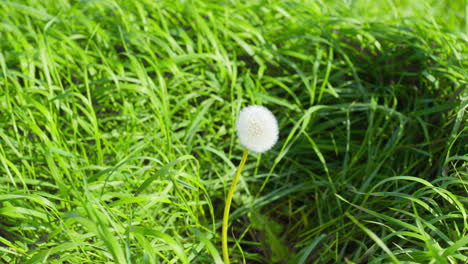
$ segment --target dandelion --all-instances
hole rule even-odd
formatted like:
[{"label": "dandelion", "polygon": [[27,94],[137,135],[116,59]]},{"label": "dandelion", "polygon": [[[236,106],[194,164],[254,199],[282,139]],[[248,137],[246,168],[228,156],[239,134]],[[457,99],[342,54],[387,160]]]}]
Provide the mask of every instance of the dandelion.
[{"label": "dandelion", "polygon": [[257,105],[253,105],[245,108],[240,112],[239,117],[236,124],[237,132],[240,142],[243,146],[252,151],[258,153],[262,153],[271,149],[278,139],[278,125],[275,116],[265,107]]},{"label": "dandelion", "polygon": [[228,227],[229,213],[234,191],[243,168],[246,162],[248,154],[248,150],[258,153],[262,153],[271,149],[277,142],[279,133],[277,121],[274,115],[265,107],[257,105],[251,105],[241,110],[236,123],[236,128],[240,143],[245,147],[240,165],[237,170],[226,199],[222,227],[222,246],[224,261],[225,264],[230,264],[227,240],[227,231]]}]

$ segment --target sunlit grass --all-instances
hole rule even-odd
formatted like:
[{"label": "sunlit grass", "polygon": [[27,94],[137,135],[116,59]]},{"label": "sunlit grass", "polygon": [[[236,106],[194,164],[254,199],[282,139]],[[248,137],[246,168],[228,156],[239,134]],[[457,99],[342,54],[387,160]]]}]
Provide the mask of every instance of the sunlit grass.
[{"label": "sunlit grass", "polygon": [[7,263],[222,263],[220,234],[224,202],[242,152],[235,135],[235,120],[243,105],[264,104],[279,118],[280,141],[270,152],[250,157],[234,195],[230,218],[229,251],[232,263],[468,263],[468,191],[466,139],[467,73],[466,1],[195,1],[0,1],[0,238],[0,259]]}]

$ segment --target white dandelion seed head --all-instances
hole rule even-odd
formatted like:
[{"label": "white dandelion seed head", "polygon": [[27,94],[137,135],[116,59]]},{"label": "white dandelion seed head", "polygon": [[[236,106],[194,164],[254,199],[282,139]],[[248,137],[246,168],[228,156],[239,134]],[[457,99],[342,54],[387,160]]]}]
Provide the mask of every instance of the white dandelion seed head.
[{"label": "white dandelion seed head", "polygon": [[237,120],[236,126],[237,132],[241,145],[242,145],[251,151],[258,153],[262,153],[272,148],[277,141],[279,132],[277,120],[270,110],[265,107],[257,105],[251,105],[242,109]]}]

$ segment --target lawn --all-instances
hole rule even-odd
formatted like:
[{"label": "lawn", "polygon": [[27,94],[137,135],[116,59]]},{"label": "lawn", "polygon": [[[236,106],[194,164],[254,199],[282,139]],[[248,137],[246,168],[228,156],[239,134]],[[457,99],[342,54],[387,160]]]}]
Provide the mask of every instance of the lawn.
[{"label": "lawn", "polygon": [[243,152],[236,134],[236,120],[241,109],[249,105],[264,105],[273,112],[279,123],[279,141],[270,151],[260,154],[250,153],[234,194],[228,231],[230,262],[251,264],[370,263],[468,263],[468,130],[466,126],[468,97],[468,5],[466,0],[303,0],[201,1],[47,0],[0,0],[0,263],[222,263],[221,232],[224,202]]}]

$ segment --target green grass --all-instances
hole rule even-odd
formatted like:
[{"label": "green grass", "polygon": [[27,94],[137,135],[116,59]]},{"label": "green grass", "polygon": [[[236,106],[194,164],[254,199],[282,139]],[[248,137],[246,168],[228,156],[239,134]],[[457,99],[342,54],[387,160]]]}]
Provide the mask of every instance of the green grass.
[{"label": "green grass", "polygon": [[243,151],[233,131],[238,110],[249,104],[264,104],[276,114],[280,127],[280,140],[273,150],[261,155],[250,155],[234,196],[229,234],[232,263],[468,263],[468,169],[466,114],[468,98],[467,2],[462,0],[232,1],[144,1],[0,0],[0,260],[6,263],[222,263],[220,232],[224,200]]}]

